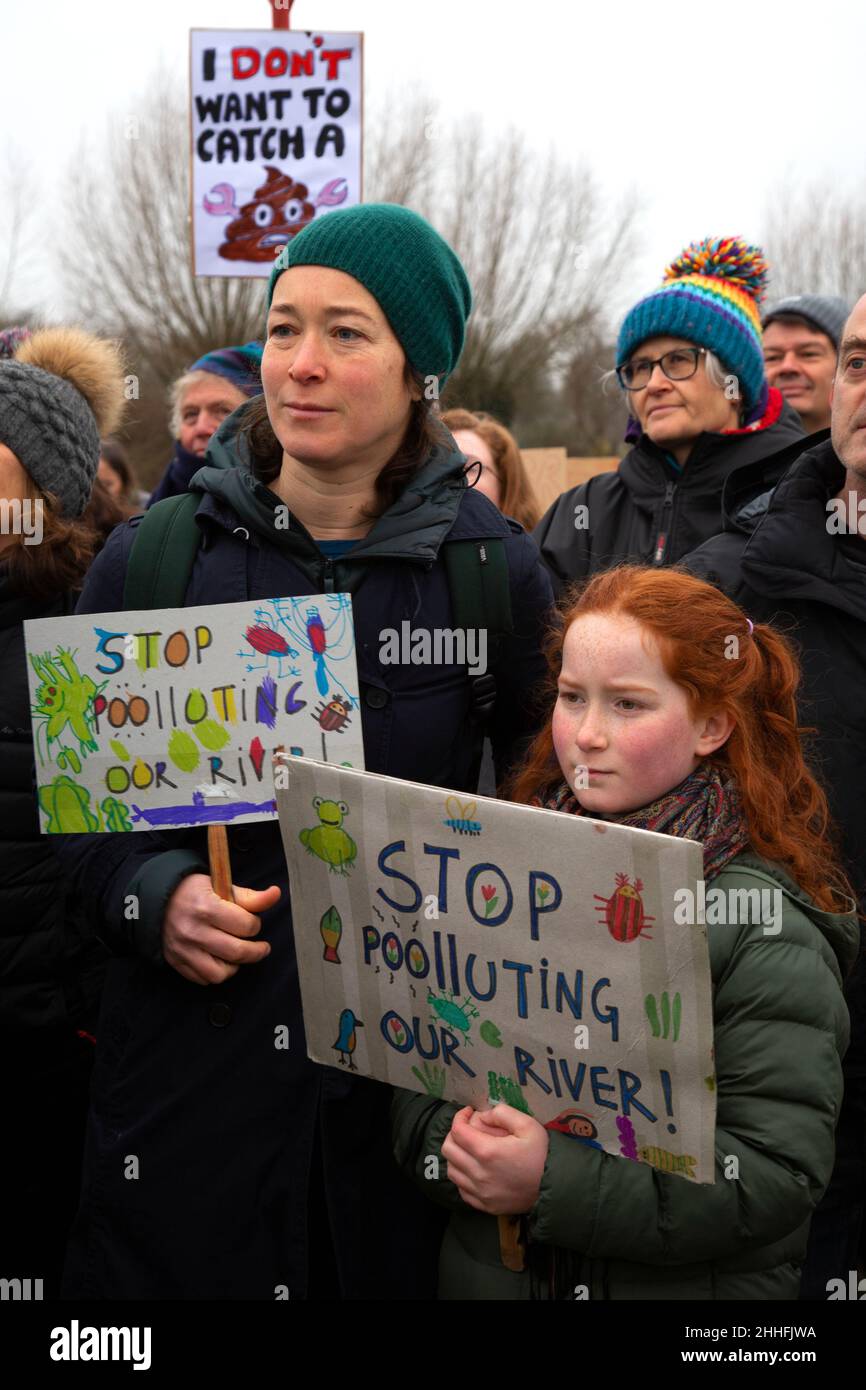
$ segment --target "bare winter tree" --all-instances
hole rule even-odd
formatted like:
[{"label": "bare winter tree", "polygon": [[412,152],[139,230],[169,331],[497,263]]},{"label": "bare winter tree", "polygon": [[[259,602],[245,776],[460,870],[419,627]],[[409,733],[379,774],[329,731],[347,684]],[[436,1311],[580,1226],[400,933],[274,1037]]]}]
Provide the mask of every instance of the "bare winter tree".
[{"label": "bare winter tree", "polygon": [[145,97],[129,115],[113,118],[102,150],[81,153],[66,192],[70,235],[65,262],[67,299],[71,312],[89,325],[122,337],[136,382],[139,402],[131,404],[128,436],[135,465],[144,481],[153,482],[166,461],[169,441],[165,402],[165,388],[189,363],[212,347],[244,342],[263,334],[263,280],[193,276],[189,235],[189,144],[187,103],[183,88],[158,74]]},{"label": "bare winter tree", "polygon": [[438,111],[428,94],[406,88],[388,92],[366,119],[364,149],[364,200],[395,203],[420,209],[430,206],[436,162],[437,138],[442,130]]},{"label": "bare winter tree", "polygon": [[[507,422],[519,415],[531,423],[539,403],[561,389],[567,366],[588,340],[595,341],[612,298],[619,292],[630,256],[635,207],[633,198],[608,208],[588,167],[567,165],[552,155],[540,160],[515,132],[491,137],[478,119],[446,124],[425,93],[393,96],[367,123],[364,199],[400,202],[425,214],[455,248],[466,267],[475,297],[463,360],[449,383],[445,402],[490,410]],[[141,392],[127,434],[142,480],[151,481],[164,465],[168,443],[164,402],[165,387],[184,366],[212,346],[246,341],[262,332],[263,286],[261,279],[194,277],[189,242],[189,170],[187,100],[184,90],[160,74],[136,109],[112,122],[103,150],[81,153],[67,192],[71,237],[65,262],[69,305],[85,321],[123,338]],[[586,391],[597,391],[597,378],[587,373]]]},{"label": "bare winter tree", "polygon": [[578,349],[552,387],[533,400],[531,412],[519,415],[514,422],[514,430],[523,448],[554,444],[564,446],[571,457],[608,457],[625,453],[624,436],[628,412],[625,397],[616,380],[609,377],[609,368],[615,360],[616,338],[604,330],[593,330],[584,336]]},{"label": "bare winter tree", "polygon": [[[585,165],[569,166],[553,154],[540,159],[515,131],[490,137],[478,119],[447,124],[424,93],[385,106],[371,122],[366,196],[371,200],[396,201],[415,208],[431,221],[460,255],[473,288],[474,306],[461,363],[448,384],[443,403],[490,410],[508,424],[519,417],[531,429],[535,412],[533,403],[561,389],[565,369],[588,339],[596,342],[614,301],[622,294],[625,269],[631,259],[636,200],[628,194],[616,208],[607,206],[592,172]],[[598,390],[598,374],[586,373],[585,385],[588,393]]]},{"label": "bare winter tree", "polygon": [[13,149],[7,152],[0,175],[0,327],[22,322],[34,327],[34,315],[27,305],[29,272],[34,268],[36,239],[33,230],[38,204],[35,183],[23,160]]},{"label": "bare winter tree", "polygon": [[815,183],[792,195],[787,189],[772,200],[767,211],[765,246],[771,269],[770,293],[772,299],[798,293],[813,293],[842,296],[852,303],[866,291],[866,197],[861,193],[833,189],[828,185]]},{"label": "bare winter tree", "polygon": [[143,361],[170,380],[174,369],[165,365],[166,349],[184,361],[215,345],[237,342],[261,330],[262,280],[194,276],[190,254],[188,117],[185,94],[163,76],[159,76],[133,114],[113,119],[104,150],[77,163],[68,196],[70,219],[75,239],[75,255],[70,257],[70,296],[76,306],[123,330],[129,345]]}]

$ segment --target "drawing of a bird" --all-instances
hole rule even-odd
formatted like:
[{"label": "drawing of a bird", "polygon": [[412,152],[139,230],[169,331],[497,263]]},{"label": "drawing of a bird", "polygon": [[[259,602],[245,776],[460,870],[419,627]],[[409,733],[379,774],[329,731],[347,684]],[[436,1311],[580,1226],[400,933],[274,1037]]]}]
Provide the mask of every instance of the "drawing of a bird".
[{"label": "drawing of a bird", "polygon": [[351,1009],[346,1008],[341,1012],[339,1020],[339,1035],[333,1047],[340,1055],[339,1059],[340,1065],[344,1065],[344,1058],[348,1059],[349,1070],[359,1070],[352,1061],[352,1055],[355,1050],[357,1043],[356,1029],[364,1026]]}]

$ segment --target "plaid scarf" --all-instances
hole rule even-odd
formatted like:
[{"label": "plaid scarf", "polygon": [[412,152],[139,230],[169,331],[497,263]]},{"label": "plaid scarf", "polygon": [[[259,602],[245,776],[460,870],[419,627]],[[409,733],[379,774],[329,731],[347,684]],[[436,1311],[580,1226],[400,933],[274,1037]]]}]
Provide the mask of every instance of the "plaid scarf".
[{"label": "plaid scarf", "polygon": [[[722,868],[749,844],[749,835],[736,783],[732,775],[705,761],[678,785],[645,807],[627,813],[606,815],[604,819],[620,824],[694,840],[703,843],[705,881],[713,879]],[[563,782],[557,790],[545,797],[533,797],[531,804],[574,814],[586,814],[568,784]]]}]

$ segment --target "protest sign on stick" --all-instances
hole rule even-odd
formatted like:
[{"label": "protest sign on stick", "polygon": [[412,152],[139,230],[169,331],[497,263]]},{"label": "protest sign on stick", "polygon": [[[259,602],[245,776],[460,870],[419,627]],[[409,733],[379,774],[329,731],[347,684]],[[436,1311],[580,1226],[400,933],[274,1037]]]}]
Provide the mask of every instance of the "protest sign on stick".
[{"label": "protest sign on stick", "polygon": [[276,794],[288,865],[308,1053],[313,1060],[479,1109],[501,1099],[578,1142],[700,1182],[712,1183],[715,1112],[712,1006],[706,926],[678,923],[674,905],[702,883],[702,851],[698,843],[596,820],[481,798],[295,758]]},{"label": "protest sign on stick", "polygon": [[268,276],[281,249],[310,222],[333,208],[361,202],[362,35],[358,33],[324,33],[282,30],[192,30],[190,37],[193,255],[195,275]]},{"label": "protest sign on stick", "polygon": [[349,594],[328,594],[217,605],[80,615],[27,621],[25,627],[40,821],[43,833],[130,831],[269,820],[276,814],[270,756],[280,744],[289,752],[363,768],[363,749],[351,601]]}]

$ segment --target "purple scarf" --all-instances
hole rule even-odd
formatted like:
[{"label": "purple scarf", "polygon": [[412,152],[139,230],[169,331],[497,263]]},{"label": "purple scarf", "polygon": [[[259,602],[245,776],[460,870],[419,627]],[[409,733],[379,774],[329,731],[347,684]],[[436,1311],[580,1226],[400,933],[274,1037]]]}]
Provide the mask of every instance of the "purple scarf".
[{"label": "purple scarf", "polygon": [[[703,846],[705,880],[710,881],[749,844],[749,835],[736,783],[731,773],[704,762],[678,785],[647,806],[630,812],[607,815],[603,818],[615,823],[699,841]],[[574,814],[586,814],[568,784],[563,782],[558,790],[544,798],[534,797],[531,804]]]}]

